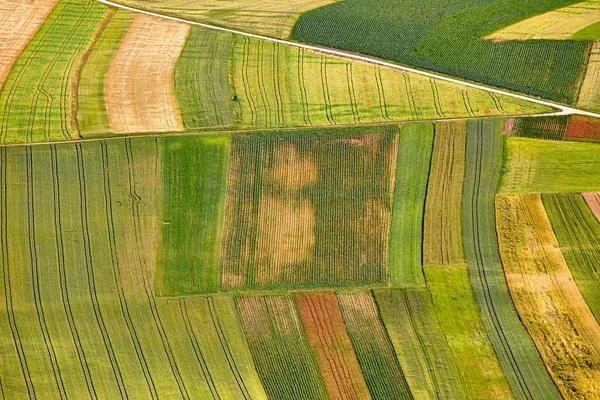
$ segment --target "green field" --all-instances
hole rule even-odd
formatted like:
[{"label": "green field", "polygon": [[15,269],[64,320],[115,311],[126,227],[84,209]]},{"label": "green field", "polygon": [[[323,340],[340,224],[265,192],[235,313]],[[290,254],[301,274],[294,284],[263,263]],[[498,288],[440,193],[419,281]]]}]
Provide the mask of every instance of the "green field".
[{"label": "green field", "polygon": [[507,134],[514,136],[538,139],[555,140],[559,141],[564,139],[567,131],[567,126],[569,122],[569,116],[553,116],[551,117],[535,117],[515,118],[510,125],[512,125]]},{"label": "green field", "polygon": [[520,398],[559,398],[559,394],[550,378],[534,345],[518,316],[509,293],[499,254],[496,230],[494,199],[501,172],[504,120],[469,121],[466,146],[465,182],[462,201],[463,223],[463,240],[466,260],[469,268],[469,275],[482,320],[486,328],[488,336],[515,397]]},{"label": "green field", "polygon": [[82,55],[90,45],[95,34],[108,12],[107,7],[92,0],[63,0],[57,4],[35,36],[18,58],[2,88],[0,95],[0,143],[41,142],[74,139],[79,137],[76,119],[72,108],[73,98],[73,86]]},{"label": "green field", "polygon": [[221,244],[225,211],[225,198],[227,173],[229,164],[230,136],[193,136],[183,139],[179,137],[165,138],[163,159],[164,167],[164,195],[162,215],[162,233],[159,248],[157,279],[157,292],[162,295],[177,295],[195,293],[214,293],[220,290],[220,266]]},{"label": "green field", "polygon": [[597,176],[600,165],[600,145],[594,143],[559,142],[509,137],[505,139],[505,170],[501,180],[500,193],[554,192],[571,192],[600,191],[600,181]]},{"label": "green field", "polygon": [[566,103],[574,103],[582,74],[585,70],[587,43],[570,41],[549,41],[543,40],[495,42],[479,39],[484,36],[506,26],[543,12],[575,3],[579,0],[520,1],[516,0],[471,0],[456,2],[437,0],[406,0],[400,4],[393,0],[346,0],[316,9],[303,15],[296,25],[292,34],[293,39],[357,52],[452,75]]}]

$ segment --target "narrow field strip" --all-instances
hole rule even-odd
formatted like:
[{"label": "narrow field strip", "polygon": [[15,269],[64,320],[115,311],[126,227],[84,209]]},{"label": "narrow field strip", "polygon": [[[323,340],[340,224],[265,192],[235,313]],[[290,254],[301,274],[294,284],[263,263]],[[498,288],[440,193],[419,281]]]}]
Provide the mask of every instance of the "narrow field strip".
[{"label": "narrow field strip", "polygon": [[573,279],[562,254],[545,211],[539,194],[497,196],[496,205],[499,246],[510,292],[520,316],[533,339],[553,379],[565,398],[596,398],[600,396],[597,380],[600,375],[600,328]]},{"label": "narrow field strip", "polygon": [[505,134],[512,136],[531,138],[560,141],[565,139],[569,122],[569,116],[550,116],[546,117],[537,117],[511,118],[506,121],[506,129]]},{"label": "narrow field strip", "polygon": [[109,66],[136,14],[119,9],[109,19],[87,55],[83,64],[78,84],[77,105],[77,118],[80,135],[84,138],[93,137],[94,135],[110,133],[110,129],[106,107],[104,92],[105,79],[108,72]]},{"label": "narrow field strip", "polygon": [[180,131],[184,129],[174,88],[174,72],[177,61],[182,51],[191,28],[189,25],[137,13],[110,64],[105,80],[104,93],[109,123],[112,132],[117,133],[161,132]]},{"label": "narrow field strip", "polygon": [[276,136],[269,132],[233,135],[228,182],[224,234],[222,248],[222,289],[253,288],[346,286],[360,284],[381,284],[388,279],[387,253],[391,214],[393,182],[397,157],[397,127],[364,128],[280,133]]},{"label": "narrow field strip", "polygon": [[192,27],[175,69],[175,89],[181,112],[183,123],[187,129],[203,127],[218,127],[234,125],[237,121],[233,91],[230,86],[229,67],[229,62],[234,39],[232,34],[196,27]]},{"label": "narrow field strip", "polygon": [[17,143],[67,140],[79,138],[73,107],[77,84],[75,80],[83,55],[108,12],[108,7],[93,0],[63,0],[56,5],[36,34],[17,59],[4,83],[0,97],[0,143]]},{"label": "narrow field strip", "polygon": [[526,330],[519,318],[510,297],[499,254],[496,232],[496,218],[494,206],[494,198],[501,172],[503,160],[503,120],[469,121],[467,135],[465,181],[463,193],[463,234],[464,248],[474,294],[481,311],[481,317],[487,331],[488,336],[513,393],[519,398],[557,398],[558,394]]},{"label": "narrow field strip", "polygon": [[592,193],[583,193],[582,195],[595,216],[600,222],[600,193],[596,192]]},{"label": "narrow field strip", "polygon": [[347,332],[351,340],[359,363],[363,372],[367,386],[373,399],[413,399],[412,395],[387,333],[381,321],[377,307],[373,298],[370,293],[337,294],[339,305]]},{"label": "narrow field strip", "polygon": [[269,398],[296,400],[328,399],[324,383],[309,345],[303,331],[299,316],[292,298],[283,296],[237,297],[235,301],[241,322],[256,368],[266,392]]},{"label": "narrow field strip", "polygon": [[423,234],[423,265],[449,265],[463,262],[463,256],[461,228],[461,200],[464,176],[465,160],[465,145],[467,130],[467,121],[454,121],[436,123],[430,174],[427,189]]},{"label": "narrow field strip", "polygon": [[566,140],[587,141],[591,141],[600,142],[600,119],[580,116],[570,116],[565,137]]},{"label": "narrow field strip", "polygon": [[0,85],[1,88],[14,63],[28,43],[33,37],[55,5],[58,0],[47,0],[39,1],[34,4],[20,2],[12,0],[1,0],[0,5]]},{"label": "narrow field strip", "polygon": [[593,111],[600,111],[600,42],[594,42],[591,49],[585,75],[579,91],[579,95],[577,99],[577,106],[586,109]]},{"label": "narrow field strip", "polygon": [[553,229],[565,259],[578,287],[597,321],[600,321],[600,278],[597,268],[600,262],[600,223],[596,218],[585,199],[579,194],[543,194],[542,199]]},{"label": "narrow field strip", "polygon": [[399,137],[397,166],[390,237],[389,258],[390,277],[393,286],[417,286],[425,284],[422,268],[423,260],[423,252],[422,245],[425,202],[434,140],[434,124],[421,123],[401,126]]},{"label": "narrow field strip", "polygon": [[294,297],[306,336],[314,355],[330,399],[371,399],[363,373],[345,326],[335,294],[331,292],[313,292],[304,294],[299,292]]},{"label": "narrow field strip", "polygon": [[224,219],[230,146],[230,136],[215,136],[205,137],[198,136],[182,138],[165,138],[163,160],[164,170],[162,224],[156,286],[158,295],[177,295],[197,293],[216,293],[220,288],[221,276],[220,261]]},{"label": "narrow field strip", "polygon": [[425,266],[425,274],[428,288],[432,297],[433,310],[437,321],[447,342],[457,368],[465,394],[468,399],[513,399],[509,385],[487,336],[485,326],[484,328],[469,280],[467,265],[450,265],[448,266]]},{"label": "narrow field strip", "polygon": [[434,314],[429,293],[426,289],[376,289],[374,295],[382,322],[394,348],[413,397],[417,399],[443,398],[466,399],[460,377],[449,347]]}]

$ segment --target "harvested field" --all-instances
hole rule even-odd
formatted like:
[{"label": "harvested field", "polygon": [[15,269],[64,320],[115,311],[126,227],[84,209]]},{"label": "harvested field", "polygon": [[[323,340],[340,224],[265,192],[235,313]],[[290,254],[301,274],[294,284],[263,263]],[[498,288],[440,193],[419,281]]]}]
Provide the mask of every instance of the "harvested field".
[{"label": "harvested field", "polygon": [[412,395],[385,328],[382,324],[377,307],[373,298],[370,293],[356,293],[352,294],[337,294],[338,301],[345,325],[364,375],[366,383],[373,399],[413,399]]},{"label": "harvested field", "polygon": [[600,111],[600,42],[595,42],[591,48],[585,76],[581,85],[577,102],[577,106],[594,111]]},{"label": "harvested field", "polygon": [[291,297],[277,296],[266,296],[262,297],[236,297],[236,304],[243,329],[259,375],[269,398],[296,400],[311,400],[328,398],[323,381],[310,347],[304,334],[297,310]]},{"label": "harvested field", "polygon": [[230,136],[192,136],[184,138],[176,137],[164,138],[164,187],[163,191],[162,230],[156,285],[159,295],[178,295],[196,293],[216,293],[220,288],[220,260],[225,204],[226,183],[230,148]]},{"label": "harvested field", "polygon": [[108,12],[108,7],[91,0],[63,0],[57,4],[15,62],[5,81],[0,94],[0,143],[18,143],[65,140],[78,138],[76,119],[73,111],[74,95],[77,91],[75,80],[82,56],[91,43]]},{"label": "harvested field", "polygon": [[582,195],[595,216],[600,222],[600,193],[596,192],[594,193],[583,193]]},{"label": "harvested field", "polygon": [[555,234],[565,259],[578,287],[596,319],[600,322],[600,275],[598,271],[598,265],[600,265],[600,224],[584,198],[579,194],[543,194],[542,199]]},{"label": "harvested field", "polygon": [[535,117],[511,118],[507,120],[505,132],[507,135],[512,136],[560,141],[564,139],[566,134],[570,116],[550,116],[548,117]]},{"label": "harvested field", "polygon": [[391,281],[394,286],[421,286],[425,284],[422,268],[423,260],[422,242],[423,238],[423,225],[426,194],[433,148],[434,132],[434,124],[419,123],[401,126],[398,147],[398,156],[391,227],[389,254],[389,264]]},{"label": "harvested field", "polygon": [[111,62],[105,81],[104,93],[110,128],[114,133],[128,133],[182,131],[184,129],[174,88],[174,72],[176,64],[186,42],[190,29],[190,25],[137,13]]},{"label": "harvested field", "polygon": [[229,69],[229,62],[234,38],[232,34],[193,26],[191,30],[175,69],[175,88],[184,125],[187,129],[205,127],[229,126],[236,123],[237,118],[234,112],[233,90],[230,86]]},{"label": "harvested field", "polygon": [[564,7],[560,8],[529,18],[506,27],[492,33],[484,37],[484,39],[497,41],[514,40],[530,40],[534,39],[557,40],[572,40],[575,34],[588,26],[600,21],[600,0],[586,0]]},{"label": "harvested field", "polygon": [[370,395],[358,360],[345,326],[335,294],[331,292],[314,292],[306,294],[296,293],[295,299],[306,336],[314,355],[330,399],[371,399]]},{"label": "harvested field", "polygon": [[496,200],[496,207],[499,247],[510,292],[520,316],[534,341],[554,381],[565,398],[600,398],[600,389],[597,384],[600,374],[600,328],[573,279],[562,254],[545,211],[539,194],[498,196]]},{"label": "harvested field", "polygon": [[494,206],[494,199],[502,167],[503,129],[505,123],[501,120],[480,120],[468,122],[466,154],[465,183],[463,193],[463,234],[464,248],[472,287],[488,337],[511,388],[521,399],[530,396],[545,398],[558,398],[559,394],[550,378],[534,345],[515,309],[509,293],[499,254],[496,232],[496,218]]},{"label": "harvested field", "polygon": [[376,289],[374,294],[382,321],[390,338],[414,399],[429,399],[438,397],[442,398],[455,399],[465,398],[459,374],[446,340],[435,318],[433,311],[429,294],[425,289]]},{"label": "harvested field", "polygon": [[222,256],[222,289],[227,290],[235,288],[319,286],[330,286],[384,283],[388,278],[388,246],[397,145],[397,127],[371,127],[339,130],[310,131],[272,134],[233,135],[228,182],[226,212]]},{"label": "harvested field", "polygon": [[480,116],[527,114],[545,111],[545,107],[439,80],[359,61],[346,59],[294,47],[236,35],[234,39],[232,66],[232,79],[243,127],[311,126],[466,117]]},{"label": "harvested field", "polygon": [[505,141],[505,150],[506,156],[505,171],[502,177],[500,192],[505,193],[552,192],[575,192],[600,191],[600,181],[597,174],[600,169],[600,145],[595,143],[567,142],[558,142],[508,137]]},{"label": "harvested field", "polygon": [[587,141],[593,141],[600,142],[600,121],[599,119],[580,116],[570,116],[565,137],[566,140]]},{"label": "harvested field", "polygon": [[250,0],[241,0],[234,3],[222,2],[218,0],[211,0],[200,2],[191,2],[187,0],[155,0],[151,2],[144,0],[119,0],[118,2],[130,6],[158,13],[195,21],[268,36],[278,38],[287,38],[300,14],[336,1],[338,0],[300,0],[292,2],[284,2],[269,0],[254,1]]},{"label": "harvested field", "polygon": [[27,3],[11,0],[0,0],[0,7],[0,49],[0,88],[9,74],[11,68],[22,51],[38,30],[58,0],[44,0],[33,3]]},{"label": "harvested field", "polygon": [[423,265],[447,265],[463,262],[463,257],[461,228],[461,200],[464,176],[465,156],[465,144],[467,129],[466,121],[436,123],[430,176],[429,178],[425,208],[423,246]]},{"label": "harvested field", "polygon": [[110,133],[110,127],[105,103],[104,88],[105,79],[111,62],[134,18],[135,14],[119,9],[114,12],[93,44],[83,63],[78,84],[77,109],[77,118],[80,135],[85,138],[100,134]]},{"label": "harvested field", "polygon": [[512,399],[511,391],[486,334],[469,281],[467,265],[451,265],[447,266],[424,266],[427,285],[432,297],[433,311],[452,354],[460,375],[466,398],[471,399]]}]

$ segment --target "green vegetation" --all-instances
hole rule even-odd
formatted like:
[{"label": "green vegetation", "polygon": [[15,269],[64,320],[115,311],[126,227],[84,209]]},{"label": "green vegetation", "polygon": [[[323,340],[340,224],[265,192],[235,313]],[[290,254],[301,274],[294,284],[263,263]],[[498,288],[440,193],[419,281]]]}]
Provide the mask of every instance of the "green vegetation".
[{"label": "green vegetation", "polygon": [[573,40],[590,41],[596,41],[600,40],[600,21],[590,25],[584,28],[573,34],[572,38]]},{"label": "green vegetation", "polygon": [[298,21],[292,33],[292,39],[378,56],[385,59],[432,70],[563,102],[571,103],[575,102],[580,77],[585,66],[587,44],[583,42],[565,41],[515,41],[495,42],[480,39],[486,35],[511,24],[541,13],[578,2],[579,0],[522,1],[518,0],[470,0],[464,1],[422,0],[406,0],[399,4],[394,0],[345,0],[307,12]]},{"label": "green vegetation", "polygon": [[297,400],[327,399],[327,394],[313,355],[303,332],[297,311],[291,297],[277,296],[266,296],[262,297],[236,297],[236,304],[244,331],[259,375],[269,398]]},{"label": "green vegetation", "polygon": [[164,139],[164,188],[162,236],[159,249],[159,261],[156,281],[158,293],[164,295],[177,295],[195,293],[216,293],[220,288],[220,259],[225,205],[226,181],[229,162],[230,136],[191,136],[189,137],[168,137]]},{"label": "green vegetation", "polygon": [[549,117],[532,117],[518,118],[514,119],[510,132],[506,132],[511,135],[521,137],[542,139],[559,141],[564,139],[569,121],[569,116],[551,116]]},{"label": "green vegetation", "polygon": [[396,158],[397,126],[379,126],[373,127],[280,133],[276,135],[272,132],[233,136],[228,183],[227,204],[222,259],[222,286],[224,290],[236,288],[330,286],[383,283],[388,278],[387,253],[391,217],[392,187]]},{"label": "green vegetation", "polygon": [[465,144],[467,129],[467,121],[437,122],[436,127],[431,168],[428,185],[425,209],[423,245],[423,265],[446,265],[464,262],[461,232],[461,197],[464,177],[465,155]]},{"label": "green vegetation", "polygon": [[466,149],[465,183],[463,193],[463,240],[466,260],[468,264],[472,288],[490,341],[514,395],[518,398],[559,398],[558,393],[530,337],[521,322],[510,297],[499,254],[496,230],[494,199],[501,172],[504,120],[479,120],[468,122]]},{"label": "green vegetation", "polygon": [[51,141],[79,138],[76,121],[72,110],[74,81],[83,55],[108,12],[108,7],[93,0],[65,0],[58,3],[40,29],[18,58],[5,82],[0,95],[0,143],[13,143]]},{"label": "green vegetation", "polygon": [[431,293],[433,308],[438,323],[445,337],[459,372],[465,393],[468,399],[512,398],[509,386],[487,337],[469,281],[467,265],[450,265],[448,266],[424,266],[427,285]]},{"label": "green vegetation", "polygon": [[600,321],[600,273],[599,269],[600,263],[600,224],[581,195],[574,194],[543,194],[542,199],[553,229],[569,268],[582,295],[589,306],[597,321]]},{"label": "green vegetation", "polygon": [[445,398],[452,399],[465,399],[464,394],[457,368],[445,338],[435,318],[432,308],[428,290],[422,289],[410,289],[406,290],[392,289],[376,289],[374,294],[384,326],[390,338],[409,385],[411,392],[415,399]]},{"label": "green vegetation", "polygon": [[351,340],[370,392],[373,399],[412,399],[413,397],[385,329],[381,322],[376,305],[371,295],[366,293],[356,293],[352,294],[338,294],[338,300],[346,328]]},{"label": "green vegetation", "polygon": [[571,192],[600,191],[600,181],[597,174],[600,169],[600,145],[595,143],[557,142],[520,138],[508,137],[505,146],[506,157],[505,170],[502,180],[500,191],[504,193],[551,192]]},{"label": "green vegetation", "polygon": [[391,281],[394,286],[412,286],[425,284],[422,268],[422,244],[425,201],[433,146],[434,130],[433,124],[421,123],[415,124],[403,125],[400,130],[398,149],[398,156],[389,248],[389,264]]},{"label": "green vegetation", "polygon": [[77,107],[77,119],[80,135],[85,138],[98,134],[105,134],[110,133],[110,129],[104,97],[104,82],[111,61],[136,14],[120,9],[114,12],[93,44],[83,63],[78,84]]},{"label": "green vegetation", "polygon": [[233,42],[233,34],[193,26],[177,64],[175,71],[175,87],[181,113],[185,127],[189,129],[194,128],[228,126],[235,124],[234,105],[232,101],[232,91],[230,87],[228,66]]}]

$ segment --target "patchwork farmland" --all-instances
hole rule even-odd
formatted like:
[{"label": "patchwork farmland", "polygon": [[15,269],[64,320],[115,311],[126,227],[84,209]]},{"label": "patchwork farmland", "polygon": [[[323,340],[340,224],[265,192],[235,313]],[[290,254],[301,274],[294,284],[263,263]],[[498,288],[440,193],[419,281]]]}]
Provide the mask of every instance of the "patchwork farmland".
[{"label": "patchwork farmland", "polygon": [[2,399],[432,399],[600,399],[600,273],[600,116],[576,107],[595,110],[598,1],[553,0],[527,3],[495,0],[405,2],[350,0],[232,2],[55,0],[0,0],[0,393]]}]

